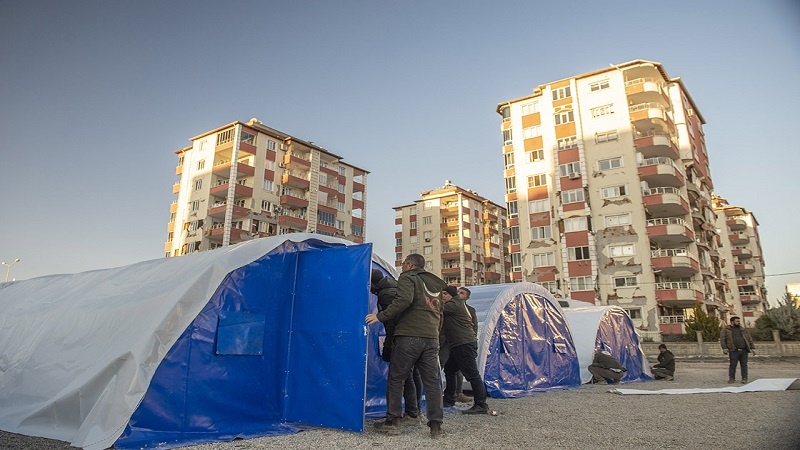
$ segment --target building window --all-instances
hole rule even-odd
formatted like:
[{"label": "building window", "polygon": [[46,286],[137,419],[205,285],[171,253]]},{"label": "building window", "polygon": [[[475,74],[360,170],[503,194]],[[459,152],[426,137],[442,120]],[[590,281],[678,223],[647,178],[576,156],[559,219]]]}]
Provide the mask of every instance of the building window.
[{"label": "building window", "polygon": [[229,142],[233,140],[233,134],[234,130],[233,129],[229,129],[229,130],[224,131],[217,134],[217,146]]},{"label": "building window", "polygon": [[533,200],[528,202],[529,213],[548,212],[550,211],[550,199],[542,199],[540,200]]},{"label": "building window", "polygon": [[339,175],[344,176],[346,176],[347,169],[346,166],[340,165],[338,167],[338,171]]},{"label": "building window", "polygon": [[624,309],[625,311],[631,319],[642,319],[642,313],[640,308],[633,308],[631,309]]},{"label": "building window", "polygon": [[555,266],[555,256],[553,252],[549,252],[547,253],[538,253],[532,255],[533,259],[533,267],[548,267]]},{"label": "building window", "polygon": [[503,137],[504,145],[510,145],[512,142],[512,130],[510,129],[505,129],[507,130],[503,130]]},{"label": "building window", "polygon": [[558,286],[557,282],[553,281],[539,281],[537,283],[546,289],[552,294],[556,295],[558,292]]},{"label": "building window", "polygon": [[433,266],[432,261],[426,261],[425,265],[425,269],[428,271],[432,270]]},{"label": "building window", "polygon": [[510,176],[512,177],[508,177],[505,179],[506,191],[509,193],[516,192],[516,180],[514,176]]},{"label": "building window", "polygon": [[552,236],[551,226],[543,226],[539,227],[531,227],[531,240],[540,240],[549,238],[553,237]]},{"label": "building window", "polygon": [[588,229],[588,222],[587,217],[583,216],[579,217],[574,217],[568,218],[564,220],[564,224],[565,232],[583,231]]},{"label": "building window", "polygon": [[562,138],[557,140],[557,147],[558,151],[577,147],[577,136],[568,136],[570,137]]},{"label": "building window", "polygon": [[593,290],[593,285],[592,280],[590,276],[583,276],[579,277],[575,277],[569,278],[569,286],[571,291],[584,291]]},{"label": "building window", "polygon": [[267,150],[274,151],[276,150],[276,142],[268,139],[267,141],[267,145],[266,146]]},{"label": "building window", "polygon": [[633,287],[638,286],[638,276],[623,276],[621,277],[612,277],[614,287],[616,288],[629,287]]},{"label": "building window", "polygon": [[608,79],[604,79],[590,84],[590,92],[594,92],[610,88],[610,84]]},{"label": "building window", "polygon": [[344,193],[345,191],[345,186],[341,184],[340,183],[337,187],[338,192],[340,193]]},{"label": "building window", "polygon": [[409,208],[409,215],[416,215],[417,213],[417,207],[415,206],[413,206]]},{"label": "building window", "polygon": [[202,179],[197,179],[199,180],[195,180],[194,185],[194,189],[196,190],[200,190],[202,187]]},{"label": "building window", "polygon": [[511,254],[512,270],[514,272],[521,272],[522,269],[521,254],[517,252]]},{"label": "building window", "polygon": [[610,130],[604,132],[596,133],[595,138],[595,143],[601,143],[613,141],[617,141],[619,137],[617,130]]},{"label": "building window", "polygon": [[565,112],[558,113],[554,115],[555,124],[558,125],[574,122],[574,116],[573,111],[563,111]]},{"label": "building window", "polygon": [[251,145],[255,145],[255,135],[251,133],[242,130],[240,134],[240,142],[246,143]]},{"label": "building window", "polygon": [[415,221],[411,222],[409,224],[410,229],[416,229],[417,227],[417,222]]},{"label": "building window", "polygon": [[396,252],[396,256],[395,260],[398,261],[402,261],[403,257],[402,256],[404,255],[400,252]]},{"label": "building window", "polygon": [[541,136],[541,126],[538,125],[529,127],[523,129],[523,135],[524,139],[528,139]]},{"label": "building window", "polygon": [[199,160],[197,163],[197,170],[205,169],[204,168],[205,164],[205,160],[203,159],[204,160]]},{"label": "building window", "polygon": [[572,189],[574,190],[569,190],[561,192],[561,196],[562,204],[581,202],[585,200],[584,193],[583,189]]},{"label": "building window", "polygon": [[512,153],[508,153],[504,155],[505,167],[506,168],[510,168],[514,166],[514,154]]},{"label": "building window", "polygon": [[200,202],[199,200],[195,200],[190,203],[190,209],[191,211],[195,211],[199,210],[200,206]]},{"label": "building window", "polygon": [[565,177],[569,176],[580,175],[581,172],[580,167],[580,162],[573,162],[559,165],[559,173],[561,177]]},{"label": "building window", "polygon": [[423,225],[428,225],[432,223],[432,217],[430,216],[424,216],[423,219]]},{"label": "building window", "polygon": [[621,197],[626,195],[626,188],[623,184],[618,186],[612,186],[601,189],[601,194],[602,198],[606,199],[611,198]]},{"label": "building window", "polygon": [[327,185],[327,174],[325,173],[319,173],[318,180],[319,180],[319,184],[323,185]]},{"label": "building window", "polygon": [[262,185],[263,189],[269,191],[273,191],[274,185],[273,181],[269,180],[264,180]]},{"label": "building window", "polygon": [[539,150],[534,150],[526,152],[528,155],[528,162],[532,162],[531,163],[544,160],[544,150],[542,149],[537,149]]},{"label": "building window", "polygon": [[590,109],[591,115],[594,118],[610,115],[614,113],[613,105],[609,104],[598,107]]},{"label": "building window", "polygon": [[345,210],[345,204],[346,203],[337,201],[337,210],[341,212],[344,212]]},{"label": "building window", "polygon": [[433,253],[433,247],[431,246],[424,246],[423,249],[423,254],[425,255],[429,255]]},{"label": "building window", "polygon": [[546,175],[544,174],[537,174],[528,177],[528,187],[533,188],[541,186],[545,186],[547,184]]},{"label": "building window", "polygon": [[571,88],[572,87],[568,86],[560,88],[556,89],[555,88],[552,92],[553,101],[554,101],[565,98],[571,97]]},{"label": "building window", "polygon": [[269,201],[265,200],[262,200],[261,205],[261,210],[264,211],[271,212],[272,210],[272,205]]},{"label": "building window", "polygon": [[424,231],[423,236],[426,242],[430,242],[432,234],[432,232],[430,231]]},{"label": "building window", "polygon": [[619,245],[614,245],[608,246],[608,256],[613,258],[614,257],[632,256],[635,255],[635,248],[634,244],[623,244]]},{"label": "building window", "polygon": [[519,230],[519,226],[513,226],[509,228],[510,236],[510,243],[513,244],[519,244],[520,240]]},{"label": "building window", "polygon": [[403,245],[403,241],[402,238],[396,238],[396,246],[401,246]]},{"label": "building window", "polygon": [[631,223],[631,213],[627,213],[623,214],[606,216],[606,226],[609,227],[617,226],[630,225]]},{"label": "building window", "polygon": [[616,157],[614,158],[599,160],[598,163],[599,170],[609,170],[623,167],[622,166],[622,157]]},{"label": "building window", "polygon": [[589,250],[589,246],[581,246],[579,247],[570,247],[566,250],[568,250],[568,261],[588,260],[590,259]]},{"label": "building window", "polygon": [[317,223],[328,226],[334,227],[336,219],[334,214],[326,211],[319,210],[317,216]]},{"label": "building window", "polygon": [[508,215],[509,218],[517,218],[518,216],[518,203],[516,200],[507,203],[507,207]]},{"label": "building window", "polygon": [[531,103],[523,104],[521,107],[521,113],[522,115],[526,115],[533,114],[539,112],[539,103],[537,102],[533,102]]}]

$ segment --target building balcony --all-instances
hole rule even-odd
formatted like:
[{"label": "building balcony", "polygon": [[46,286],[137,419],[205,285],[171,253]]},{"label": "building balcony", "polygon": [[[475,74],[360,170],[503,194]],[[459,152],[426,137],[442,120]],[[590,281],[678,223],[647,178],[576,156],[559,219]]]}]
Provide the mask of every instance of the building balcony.
[{"label": "building balcony", "polygon": [[305,230],[307,227],[307,221],[303,218],[285,214],[278,217],[278,226],[290,228],[297,230]]},{"label": "building balcony", "polygon": [[180,164],[176,166],[175,175],[181,175],[183,172],[183,164]]},{"label": "building balcony", "polygon": [[484,278],[488,281],[496,282],[500,282],[502,278],[501,274],[496,272],[484,272]]},{"label": "building balcony", "polygon": [[[217,243],[223,242],[224,236],[224,227],[220,227],[207,230],[204,233],[205,237],[211,241]],[[230,233],[230,242],[231,244],[240,242],[252,236],[245,230],[236,228],[231,228]]]},{"label": "building balcony", "polygon": [[694,241],[694,234],[691,228],[687,226],[684,220],[678,217],[666,217],[668,218],[651,219],[647,220],[647,233],[650,241],[660,247],[665,248],[677,247],[683,244],[687,244]]},{"label": "building balcony", "polygon": [[178,207],[177,201],[173,201],[170,205],[170,213],[174,213],[177,211]]},{"label": "building balcony", "polygon": [[[232,163],[228,160],[227,162],[221,163],[214,166],[212,170],[212,173],[223,178],[229,178],[231,170]],[[254,176],[255,172],[255,168],[254,167],[242,162],[237,162],[237,178],[245,176]]]},{"label": "building balcony", "polygon": [[440,215],[446,215],[457,214],[459,209],[458,205],[454,205],[450,206],[442,206],[440,209]]},{"label": "building balcony", "polygon": [[737,274],[749,274],[755,272],[755,266],[752,264],[734,264],[734,269]]},{"label": "building balcony", "polygon": [[762,304],[762,299],[759,295],[753,294],[740,294],[739,296],[741,304],[744,305]]},{"label": "building balcony", "polygon": [[640,178],[652,185],[663,186],[680,187],[685,185],[685,180],[684,176],[675,164],[673,160],[667,157],[647,158],[639,163],[638,173]]},{"label": "building balcony", "polygon": [[648,130],[656,128],[663,128],[664,124],[670,130],[674,130],[674,125],[664,105],[657,102],[646,102],[635,105],[629,107],[629,111],[631,123],[638,129],[644,130]]},{"label": "building balcony", "polygon": [[285,194],[280,196],[280,204],[284,206],[288,206],[294,208],[305,208],[309,205],[308,201],[304,198],[298,197],[294,195]]},{"label": "building balcony", "polygon": [[655,292],[656,300],[667,307],[688,308],[693,307],[698,302],[702,302],[704,298],[704,293],[696,287],[695,283],[687,282],[661,282],[655,284]]},{"label": "building balcony", "polygon": [[468,229],[471,225],[467,222],[461,222],[458,220],[447,220],[440,223],[440,229],[444,230],[449,229],[454,230],[458,230],[460,225],[464,229]]},{"label": "building balcony", "polygon": [[679,315],[675,316],[659,316],[659,320],[660,330],[661,334],[685,334],[684,323],[686,317]]},{"label": "building balcony", "polygon": [[729,235],[729,239],[732,245],[743,245],[749,243],[750,239],[748,235],[745,233],[733,233]]},{"label": "building balcony", "polygon": [[484,211],[482,216],[483,220],[488,221],[497,221],[497,215],[489,211]]},{"label": "building balcony", "polygon": [[652,130],[644,132],[634,132],[634,145],[637,150],[645,158],[665,157],[675,160],[680,160],[680,152],[672,137],[668,133],[657,130]]},{"label": "building balcony", "polygon": [[[219,202],[221,203],[216,203],[208,210],[206,215],[213,218],[225,220],[224,219],[227,207],[224,202]],[[232,210],[234,218],[245,217],[250,213],[250,209],[240,206],[234,205]]]},{"label": "building balcony", "polygon": [[308,173],[303,174],[304,177],[299,175],[301,174],[283,173],[281,181],[284,186],[294,187],[305,190],[310,188],[310,181],[307,179]]},{"label": "building balcony", "polygon": [[670,106],[670,101],[668,95],[664,90],[661,83],[656,78],[638,78],[625,82],[625,91],[631,103],[637,103],[641,102],[650,103],[658,103],[665,107]]},{"label": "building balcony", "polygon": [[246,153],[252,155],[256,155],[257,151],[257,150],[256,146],[246,142],[240,142],[239,145],[239,153]]},{"label": "building balcony", "polygon": [[726,219],[726,224],[732,232],[733,231],[739,231],[744,230],[747,228],[747,224],[744,220],[740,219],[728,219],[727,221]]},{"label": "building balcony", "polygon": [[352,199],[352,209],[363,209],[365,205],[363,201],[361,200],[356,199]]},{"label": "building balcony", "polygon": [[668,217],[673,217],[688,214],[690,210],[688,202],[680,192],[680,190],[674,187],[657,187],[644,190],[642,194],[643,196],[643,203],[648,213],[657,218]]},{"label": "building balcony", "polygon": [[362,192],[362,194],[365,190],[365,185],[354,181],[352,184],[352,190],[354,193],[357,192]]},{"label": "building balcony", "polygon": [[453,267],[444,267],[440,270],[443,276],[449,275],[454,276],[460,275],[460,267],[456,266],[451,266]]},{"label": "building balcony", "polygon": [[461,252],[459,248],[451,248],[443,247],[441,251],[441,258],[444,260],[460,259]]},{"label": "building balcony", "polygon": [[698,261],[684,249],[660,249],[651,251],[651,264],[654,270],[660,270],[662,275],[671,278],[689,277],[696,274],[701,270]]},{"label": "building balcony", "polygon": [[178,194],[180,191],[180,186],[181,186],[179,182],[177,182],[173,184],[172,194]]},{"label": "building balcony", "polygon": [[311,167],[311,163],[307,158],[306,160],[307,155],[302,155],[294,152],[290,152],[285,154],[283,159],[283,163],[286,167],[291,169],[300,168],[308,169]]},{"label": "building balcony", "polygon": [[752,258],[752,252],[750,249],[746,248],[735,248],[731,250],[734,257],[738,257],[740,259],[748,259]]},{"label": "building balcony", "polygon": [[[229,184],[225,182],[212,187],[210,190],[210,195],[220,198],[227,198],[228,192],[228,188]],[[247,186],[239,184],[236,184],[234,190],[234,198],[252,197],[253,191],[252,187]]]}]

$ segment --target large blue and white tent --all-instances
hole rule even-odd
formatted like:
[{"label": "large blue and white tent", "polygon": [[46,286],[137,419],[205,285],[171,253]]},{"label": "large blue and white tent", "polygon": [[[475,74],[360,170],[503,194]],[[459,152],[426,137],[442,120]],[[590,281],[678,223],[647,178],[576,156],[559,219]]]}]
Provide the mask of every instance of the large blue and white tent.
[{"label": "large blue and white tent", "polygon": [[592,363],[595,350],[600,349],[608,351],[628,370],[620,381],[624,382],[652,380],[652,374],[646,357],[641,348],[638,335],[631,320],[623,308],[616,306],[586,306],[562,308],[568,323],[577,349],[581,372],[581,381],[586,384],[591,380],[592,376],[587,367]]},{"label": "large blue and white tent", "polygon": [[575,387],[581,384],[578,357],[566,320],[558,303],[551,293],[538,284],[523,282],[519,283],[489,285],[470,287],[471,293],[468,303],[475,308],[479,321],[478,346],[478,369],[483,375],[488,393],[495,398],[524,396],[547,389]]},{"label": "large blue and white tent", "polygon": [[363,431],[365,412],[381,410],[383,403],[386,366],[377,354],[379,326],[365,327],[364,316],[374,308],[375,299],[369,292],[369,274],[373,267],[393,275],[393,267],[372,253],[372,246],[314,234],[292,234],[261,239],[186,256],[144,262],[125,267],[67,275],[55,275],[0,285],[0,430],[61,440],[86,449],[167,447],[219,440],[293,432],[304,424]]}]

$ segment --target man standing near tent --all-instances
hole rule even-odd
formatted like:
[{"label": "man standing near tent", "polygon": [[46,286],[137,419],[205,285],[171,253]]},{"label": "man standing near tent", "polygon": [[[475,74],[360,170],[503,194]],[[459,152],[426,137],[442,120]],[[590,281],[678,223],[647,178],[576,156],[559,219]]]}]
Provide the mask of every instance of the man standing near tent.
[{"label": "man standing near tent", "polygon": [[651,368],[654,378],[657,380],[663,379],[667,381],[672,381],[673,379],[675,368],[675,358],[671,351],[668,350],[666,345],[662,343],[659,346],[659,354],[657,358],[659,362]]},{"label": "man standing near tent", "polygon": [[477,367],[477,333],[473,325],[473,314],[469,311],[466,302],[470,295],[469,289],[461,286],[458,290],[458,296],[446,302],[443,309],[444,317],[443,329],[446,341],[450,349],[450,356],[445,365],[446,386],[443,403],[447,406],[454,406],[456,399],[456,373],[460,371],[471,385],[473,393],[474,403],[472,407],[462,412],[466,414],[489,414],[489,409],[486,400],[487,394],[483,380]]},{"label": "man standing near tent", "polygon": [[368,314],[365,319],[366,323],[371,325],[379,322],[395,321],[394,339],[386,389],[387,413],[385,421],[376,424],[377,431],[400,435],[401,429],[403,386],[405,381],[414,366],[419,370],[426,393],[427,414],[431,437],[436,438],[445,434],[442,429],[443,411],[440,369],[438,357],[439,349],[438,339],[442,316],[441,300],[437,297],[446,284],[438,277],[424,270],[425,263],[424,256],[417,254],[411,254],[402,263],[402,272],[397,283],[397,295],[392,303],[384,310],[376,314]]},{"label": "man standing near tent", "polygon": [[729,378],[728,383],[734,383],[737,363],[741,366],[741,383],[745,385],[748,381],[748,353],[752,352],[755,353],[752,339],[747,332],[741,325],[740,318],[733,315],[730,319],[730,325],[722,330],[720,342],[724,353],[729,355]]},{"label": "man standing near tent", "polygon": [[620,364],[618,360],[613,357],[610,352],[602,349],[597,349],[593,358],[592,364],[588,366],[588,370],[593,376],[591,383],[595,384],[604,379],[609,384],[616,384],[622,379],[627,369]]}]

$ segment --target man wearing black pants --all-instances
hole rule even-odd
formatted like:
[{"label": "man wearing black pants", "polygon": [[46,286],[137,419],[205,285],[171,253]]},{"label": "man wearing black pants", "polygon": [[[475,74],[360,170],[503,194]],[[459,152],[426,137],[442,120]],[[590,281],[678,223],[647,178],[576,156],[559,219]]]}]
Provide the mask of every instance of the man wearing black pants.
[{"label": "man wearing black pants", "polygon": [[444,395],[444,406],[454,406],[457,397],[456,386],[456,373],[460,370],[472,387],[474,404],[471,408],[462,412],[466,414],[489,414],[489,409],[486,401],[487,395],[484,383],[477,367],[477,339],[473,327],[472,316],[465,303],[471,293],[466,287],[458,288],[458,297],[450,299],[444,306],[444,318],[443,329],[446,342],[450,347],[450,356],[444,367],[446,382],[446,387]]},{"label": "man wearing black pants", "polygon": [[720,342],[724,353],[729,355],[729,378],[728,383],[734,383],[737,363],[741,368],[741,380],[742,384],[748,383],[748,353],[755,353],[754,347],[752,339],[747,332],[741,325],[740,318],[735,315],[729,319],[731,324],[722,330]]}]

